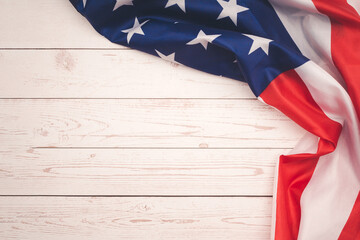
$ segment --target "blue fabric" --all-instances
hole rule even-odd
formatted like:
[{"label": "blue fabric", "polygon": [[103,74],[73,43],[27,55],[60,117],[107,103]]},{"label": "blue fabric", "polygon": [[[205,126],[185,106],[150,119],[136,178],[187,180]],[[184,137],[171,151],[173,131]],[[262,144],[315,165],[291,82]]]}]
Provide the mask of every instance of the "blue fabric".
[{"label": "blue fabric", "polygon": [[[132,5],[125,5],[113,11],[116,0],[88,0],[84,8],[83,0],[70,0],[77,10],[86,17],[96,30],[111,41],[132,48],[158,56],[155,49],[165,55],[175,53],[175,60],[184,65],[206,72],[247,82],[256,96],[259,96],[271,81],[283,72],[298,67],[308,60],[301,53],[289,35],[272,7],[266,0],[238,0],[236,4],[250,9],[237,14],[237,27],[229,17],[216,20],[223,9],[217,0],[186,0],[186,13],[176,4],[166,8],[167,0],[134,0]],[[261,37],[273,40],[269,45],[269,51],[268,56],[260,47],[250,54],[248,53],[254,41],[242,33]],[[191,45],[186,44],[195,38],[201,29],[206,35],[222,34],[205,48],[201,44]],[[127,34],[121,30],[133,28],[135,17],[142,23],[149,19],[141,28],[146,35],[134,34],[128,45]]]}]

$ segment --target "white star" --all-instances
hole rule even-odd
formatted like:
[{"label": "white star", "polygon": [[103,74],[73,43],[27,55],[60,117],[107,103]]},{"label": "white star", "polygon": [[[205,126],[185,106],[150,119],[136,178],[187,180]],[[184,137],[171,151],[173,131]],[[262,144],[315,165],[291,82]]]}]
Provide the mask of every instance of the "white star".
[{"label": "white star", "polygon": [[221,34],[211,35],[206,35],[201,29],[196,38],[185,44],[190,45],[200,44],[206,49],[207,49],[208,43],[212,43],[213,41],[214,40],[220,36],[221,36]]},{"label": "white star", "polygon": [[135,19],[133,27],[128,29],[122,30],[123,33],[127,33],[127,39],[128,45],[133,35],[136,34],[145,35],[141,28],[144,24],[148,22],[150,20],[147,20],[140,24],[139,23],[138,19],[135,16]]},{"label": "white star", "polygon": [[184,12],[186,12],[185,7],[185,0],[168,0],[167,4],[166,4],[165,8],[167,8],[174,5],[178,5],[179,8]]},{"label": "white star", "polygon": [[113,11],[114,11],[121,7],[125,5],[131,5],[129,6],[133,5],[133,1],[131,0],[116,0],[115,7],[114,5]]},{"label": "white star", "polygon": [[231,0],[227,1],[221,0],[217,0],[223,9],[219,15],[217,19],[217,20],[220,19],[227,17],[229,17],[236,26],[237,26],[237,14],[244,11],[249,10],[248,8],[238,5],[237,4],[237,0]]},{"label": "white star", "polygon": [[87,0],[83,0],[83,4],[84,8],[85,8]]},{"label": "white star", "polygon": [[268,55],[269,49],[269,43],[273,41],[269,39],[256,36],[252,35],[244,34],[242,34],[253,40],[253,42],[249,51],[248,55],[249,55],[253,52],[259,48],[260,48],[264,51],[266,55]]},{"label": "white star", "polygon": [[179,63],[175,61],[175,52],[166,56],[167,55],[162,54],[162,53],[155,49],[155,50],[159,57],[165,60],[170,62],[179,64]]}]

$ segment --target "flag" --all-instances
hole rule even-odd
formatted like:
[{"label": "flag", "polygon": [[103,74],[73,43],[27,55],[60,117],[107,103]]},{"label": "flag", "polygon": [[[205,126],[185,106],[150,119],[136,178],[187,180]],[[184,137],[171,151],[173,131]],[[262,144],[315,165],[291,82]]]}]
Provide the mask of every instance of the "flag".
[{"label": "flag", "polygon": [[278,109],[309,132],[293,150],[291,155],[280,155],[276,171],[271,239],[280,240],[301,239],[305,240],[360,239],[360,130],[359,126],[360,106],[360,1],[354,0],[181,0],[70,0],[74,6],[92,25],[98,32],[113,42],[157,56],[169,61],[178,63],[213,74],[247,82],[255,96],[261,101]]}]

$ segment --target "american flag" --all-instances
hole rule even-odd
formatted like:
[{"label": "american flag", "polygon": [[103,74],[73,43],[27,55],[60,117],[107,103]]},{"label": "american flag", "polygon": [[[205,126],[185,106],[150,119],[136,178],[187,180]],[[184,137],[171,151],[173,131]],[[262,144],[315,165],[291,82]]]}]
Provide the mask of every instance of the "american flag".
[{"label": "american flag", "polygon": [[309,132],[289,155],[280,157],[277,166],[274,196],[272,230],[271,238],[278,240],[302,239],[307,240],[360,239],[360,89],[360,0],[172,0],[70,0],[76,9],[85,16],[98,32],[113,42],[157,56],[165,60],[181,64],[213,74],[247,82],[256,97],[260,100],[278,109]]}]

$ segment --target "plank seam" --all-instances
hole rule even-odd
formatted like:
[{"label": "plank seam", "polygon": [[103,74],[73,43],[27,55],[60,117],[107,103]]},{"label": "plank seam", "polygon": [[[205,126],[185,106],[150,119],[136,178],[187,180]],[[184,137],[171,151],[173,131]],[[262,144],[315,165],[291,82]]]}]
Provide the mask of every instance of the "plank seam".
[{"label": "plank seam", "polygon": [[212,198],[272,198],[272,195],[0,195],[0,199],[2,197],[70,197],[77,198],[94,197],[115,198],[141,198],[145,197],[160,198],[166,197],[167,198],[180,198],[178,197],[186,198],[197,198],[201,197]]},{"label": "plank seam", "polygon": [[255,149],[260,149],[264,150],[271,149],[276,149],[282,150],[294,149],[291,147],[275,147],[271,148],[271,147],[264,148],[258,147],[260,148],[254,147],[251,148],[247,147],[243,147],[245,148],[239,147],[209,147],[205,148],[193,147],[31,147],[29,148],[36,149],[141,149],[139,150],[144,149],[144,150],[149,149],[160,149],[158,150],[165,149],[185,149],[183,150],[189,149],[193,149],[198,150],[203,149],[201,150],[212,149],[226,150],[237,149],[250,149],[248,150]]}]

